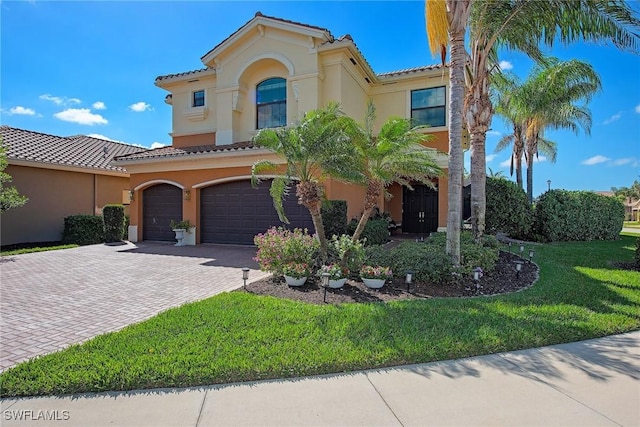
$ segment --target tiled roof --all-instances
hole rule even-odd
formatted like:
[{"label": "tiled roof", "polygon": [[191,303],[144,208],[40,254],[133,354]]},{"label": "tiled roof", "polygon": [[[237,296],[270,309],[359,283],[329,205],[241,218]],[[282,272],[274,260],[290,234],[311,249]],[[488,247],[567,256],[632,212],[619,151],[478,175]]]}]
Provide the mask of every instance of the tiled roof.
[{"label": "tiled roof", "polygon": [[203,72],[213,70],[215,71],[215,68],[211,67],[207,67],[201,69],[193,70],[185,72],[178,73],[165,75],[157,76],[155,80],[156,82],[173,78],[186,76],[189,75],[194,75]]},{"label": "tiled roof", "polygon": [[435,64],[431,65],[417,67],[409,68],[393,71],[377,74],[378,77],[389,77],[401,75],[414,73],[442,68],[442,64]]},{"label": "tiled roof", "polygon": [[83,135],[79,135],[68,137],[62,137],[5,126],[0,126],[0,134],[7,153],[7,158],[17,160],[58,165],[118,172],[127,172],[124,168],[110,164],[114,157],[147,151],[148,149],[123,143],[99,139]]},{"label": "tiled roof", "polygon": [[216,49],[230,39],[248,25],[254,18],[261,17],[285,23],[296,25],[326,32],[331,40],[333,37],[328,29],[320,27],[289,20],[284,19],[265,15],[259,11],[255,13],[254,17],[243,25],[237,30],[203,55],[200,59],[203,59],[210,53]]},{"label": "tiled roof", "polygon": [[223,145],[204,145],[188,147],[181,147],[181,148],[169,146],[132,154],[119,156],[113,160],[120,162],[139,160],[155,159],[177,157],[196,156],[206,154],[250,150],[260,148],[254,145],[249,141]]}]

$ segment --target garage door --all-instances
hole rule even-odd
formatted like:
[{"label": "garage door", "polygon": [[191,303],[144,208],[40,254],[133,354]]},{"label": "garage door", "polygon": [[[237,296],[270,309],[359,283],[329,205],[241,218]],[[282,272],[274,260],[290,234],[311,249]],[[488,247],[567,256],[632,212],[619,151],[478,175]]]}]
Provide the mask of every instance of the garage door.
[{"label": "garage door", "polygon": [[201,239],[202,243],[253,244],[254,235],[265,231],[272,226],[284,226],[288,228],[306,228],[313,234],[314,229],[310,214],[304,206],[298,204],[294,188],[291,188],[291,193],[284,202],[286,216],[290,222],[289,226],[280,222],[269,193],[270,181],[263,181],[257,188],[253,188],[249,181],[236,181],[203,188],[200,196],[201,204]]},{"label": "garage door", "polygon": [[143,190],[143,240],[164,241],[175,241],[175,235],[170,226],[171,220],[182,220],[182,190],[174,185],[166,184],[158,184]]}]

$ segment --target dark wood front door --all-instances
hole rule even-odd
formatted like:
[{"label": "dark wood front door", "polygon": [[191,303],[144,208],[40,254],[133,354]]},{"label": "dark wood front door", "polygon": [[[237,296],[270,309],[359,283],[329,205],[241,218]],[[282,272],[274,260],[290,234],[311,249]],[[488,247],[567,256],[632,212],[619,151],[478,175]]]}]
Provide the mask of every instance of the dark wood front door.
[{"label": "dark wood front door", "polygon": [[412,191],[403,186],[403,210],[402,231],[408,233],[415,233],[424,234],[437,231],[438,225],[438,192],[424,185],[414,185]]}]

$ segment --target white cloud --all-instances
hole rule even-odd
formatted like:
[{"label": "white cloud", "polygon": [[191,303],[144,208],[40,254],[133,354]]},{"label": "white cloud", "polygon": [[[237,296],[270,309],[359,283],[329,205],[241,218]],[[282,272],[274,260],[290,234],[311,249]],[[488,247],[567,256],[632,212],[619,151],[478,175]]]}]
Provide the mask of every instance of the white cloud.
[{"label": "white cloud", "polygon": [[36,114],[34,110],[30,108],[26,108],[21,106],[17,106],[10,109],[8,114],[11,115],[34,115]]},{"label": "white cloud", "polygon": [[622,112],[618,112],[607,119],[602,123],[605,125],[607,125],[616,121],[620,119],[622,115]]},{"label": "white cloud", "polygon": [[147,111],[152,109],[151,105],[141,101],[128,106],[133,111],[138,112],[142,112]]},{"label": "white cloud", "polygon": [[104,110],[106,109],[106,105],[102,101],[98,101],[94,103],[93,102],[92,107],[96,110]]},{"label": "white cloud", "polygon": [[491,154],[486,156],[486,162],[490,162],[494,160],[497,156],[496,154]]},{"label": "white cloud", "polygon": [[635,112],[640,114],[640,104],[635,107]]},{"label": "white cloud", "polygon": [[153,142],[150,148],[154,149],[156,148],[160,148],[166,146],[166,144],[159,142]]},{"label": "white cloud", "polygon": [[89,137],[105,140],[110,141],[116,142],[120,142],[122,141],[115,140],[104,135],[95,133],[93,133],[86,135]]},{"label": "white cloud", "polygon": [[620,166],[628,164],[633,163],[636,159],[632,157],[628,158],[623,158],[614,160],[612,163],[613,166]]},{"label": "white cloud", "polygon": [[510,167],[511,163],[511,159],[509,157],[508,159],[500,163],[500,166],[504,168],[506,167]]},{"label": "white cloud", "polygon": [[91,113],[90,109],[68,109],[61,112],[54,114],[54,117],[64,121],[85,125],[106,124],[109,122],[105,118],[98,114]]},{"label": "white cloud", "polygon": [[83,101],[77,98],[70,98],[53,96],[49,94],[44,94],[39,96],[40,99],[45,100],[52,102],[57,105],[79,104]]},{"label": "white cloud", "polygon": [[504,71],[508,70],[513,69],[513,65],[511,62],[503,60],[504,61],[500,61],[499,65],[500,69]]},{"label": "white cloud", "polygon": [[488,135],[497,136],[501,136],[502,134],[501,132],[492,130],[490,130],[485,133]]},{"label": "white cloud", "polygon": [[609,158],[601,155],[598,155],[591,157],[581,162],[581,164],[586,165],[594,165],[606,162],[612,159]]},{"label": "white cloud", "polygon": [[534,156],[534,163],[541,163],[547,161],[547,160],[546,156],[542,155],[538,155],[540,156]]}]

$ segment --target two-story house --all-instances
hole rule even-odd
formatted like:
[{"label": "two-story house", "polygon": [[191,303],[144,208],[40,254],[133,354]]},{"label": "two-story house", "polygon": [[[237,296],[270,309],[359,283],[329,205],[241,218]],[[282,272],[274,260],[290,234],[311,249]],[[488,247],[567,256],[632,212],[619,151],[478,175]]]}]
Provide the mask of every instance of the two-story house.
[{"label": "two-story house", "polygon": [[[129,170],[132,190],[130,240],[174,240],[169,224],[170,219],[189,219],[195,226],[195,242],[252,244],[254,235],[280,223],[268,192],[269,182],[265,180],[256,190],[250,185],[251,165],[262,158],[284,163],[268,150],[252,145],[251,139],[262,128],[292,125],[307,111],[323,107],[332,101],[339,102],[346,114],[362,123],[368,101],[373,100],[377,110],[377,129],[390,115],[412,118],[416,124],[428,124],[434,137],[428,145],[436,153],[440,167],[447,168],[448,132],[448,70],[438,65],[408,69],[380,74],[374,72],[350,36],[334,37],[328,29],[262,15],[259,11],[252,19],[200,58],[206,68],[156,77],[155,85],[169,92],[164,101],[172,107],[172,146],[119,157],[115,163]],[[425,233],[446,227],[447,205],[447,180],[445,176],[436,182],[437,191],[418,185],[413,192],[395,184],[390,190],[394,197],[390,201],[380,200],[380,210],[389,212],[404,232]],[[357,217],[363,210],[364,188],[330,180],[325,183],[327,199],[347,200],[349,217]],[[309,214],[292,193],[285,203],[291,225],[313,229]]]}]

